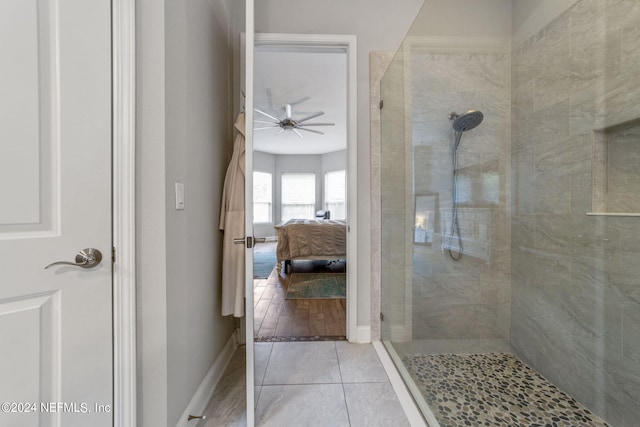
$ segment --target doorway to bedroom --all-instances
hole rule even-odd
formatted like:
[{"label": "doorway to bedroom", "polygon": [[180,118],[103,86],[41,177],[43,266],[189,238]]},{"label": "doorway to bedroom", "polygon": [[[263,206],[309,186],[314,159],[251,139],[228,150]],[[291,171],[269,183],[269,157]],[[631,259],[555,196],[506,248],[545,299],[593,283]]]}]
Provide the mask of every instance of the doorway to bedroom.
[{"label": "doorway to bedroom", "polygon": [[254,235],[267,238],[264,243],[257,243],[254,250],[254,338],[256,342],[342,340],[347,339],[347,243],[349,168],[348,54],[344,46],[320,45],[316,42],[256,41],[254,57],[253,207],[254,217]]}]

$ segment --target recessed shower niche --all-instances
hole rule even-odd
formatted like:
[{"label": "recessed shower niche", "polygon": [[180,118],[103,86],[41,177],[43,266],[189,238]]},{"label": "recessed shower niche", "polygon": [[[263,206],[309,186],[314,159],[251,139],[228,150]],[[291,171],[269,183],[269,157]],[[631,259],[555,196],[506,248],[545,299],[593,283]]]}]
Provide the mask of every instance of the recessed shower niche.
[{"label": "recessed shower niche", "polygon": [[640,216],[640,118],[594,132],[594,142],[592,174],[593,184],[592,215],[631,216]]}]

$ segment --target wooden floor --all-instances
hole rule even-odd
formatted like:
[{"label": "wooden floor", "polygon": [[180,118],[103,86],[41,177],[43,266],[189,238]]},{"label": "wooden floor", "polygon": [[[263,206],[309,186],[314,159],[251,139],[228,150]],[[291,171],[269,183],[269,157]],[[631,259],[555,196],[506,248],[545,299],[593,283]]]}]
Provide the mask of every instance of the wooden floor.
[{"label": "wooden floor", "polygon": [[[275,270],[267,279],[254,279],[254,325],[255,337],[260,340],[267,340],[271,338],[284,340],[288,337],[324,337],[343,338],[346,334],[346,299],[303,299],[289,300],[285,299],[289,277],[283,270],[280,277]],[[293,272],[344,272],[346,268],[344,262],[327,266],[327,261],[293,261]]]}]

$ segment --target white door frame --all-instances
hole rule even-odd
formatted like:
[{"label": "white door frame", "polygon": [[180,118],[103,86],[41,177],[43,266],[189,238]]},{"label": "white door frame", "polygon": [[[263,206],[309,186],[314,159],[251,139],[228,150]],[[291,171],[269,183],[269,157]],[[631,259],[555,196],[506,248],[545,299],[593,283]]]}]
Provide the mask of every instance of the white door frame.
[{"label": "white door frame", "polygon": [[358,303],[357,256],[357,134],[357,37],[353,35],[294,34],[266,33],[255,33],[255,45],[280,45],[326,47],[336,47],[345,49],[347,56],[347,182],[347,257],[348,261],[347,276],[347,290],[346,331],[348,340],[354,342],[370,342],[369,334],[358,333],[357,316]]},{"label": "white door frame", "polygon": [[[136,426],[136,360],[135,205],[135,0],[112,0],[113,80],[113,242],[116,253],[113,275],[114,377],[114,427]],[[340,46],[346,48],[348,65],[348,207],[348,231],[347,242],[349,265],[347,272],[348,283],[347,336],[350,341],[367,341],[369,337],[358,337],[357,314],[358,301],[357,260],[357,51],[356,37],[347,35],[256,34],[256,41],[296,44]]]},{"label": "white door frame", "polygon": [[117,427],[132,427],[136,425],[136,319],[135,276],[136,272],[135,245],[135,0],[112,0],[112,83],[113,121],[112,138],[113,238],[115,261],[113,269],[113,425]]}]

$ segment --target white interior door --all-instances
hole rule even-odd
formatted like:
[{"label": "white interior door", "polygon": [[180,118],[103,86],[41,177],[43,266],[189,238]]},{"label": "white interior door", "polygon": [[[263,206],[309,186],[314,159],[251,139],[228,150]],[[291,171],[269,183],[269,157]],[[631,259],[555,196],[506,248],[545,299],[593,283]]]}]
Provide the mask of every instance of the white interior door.
[{"label": "white interior door", "polygon": [[[245,35],[243,43],[243,82],[245,97],[245,236],[254,236],[253,223],[253,103],[254,77],[254,0],[245,0]],[[246,249],[245,256],[246,286],[245,291],[245,317],[246,367],[247,427],[253,427],[255,423],[255,382],[254,333],[253,262],[253,247]]]},{"label": "white interior door", "polygon": [[[112,426],[112,308],[111,219],[111,5],[109,0],[3,0],[0,4],[0,150],[0,402],[0,426]],[[90,268],[66,265],[46,266],[57,261],[76,262],[76,252],[86,248],[96,248],[103,254],[102,262]]]}]

